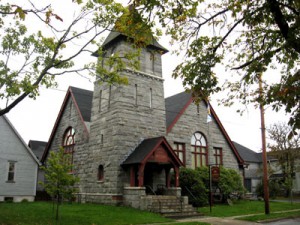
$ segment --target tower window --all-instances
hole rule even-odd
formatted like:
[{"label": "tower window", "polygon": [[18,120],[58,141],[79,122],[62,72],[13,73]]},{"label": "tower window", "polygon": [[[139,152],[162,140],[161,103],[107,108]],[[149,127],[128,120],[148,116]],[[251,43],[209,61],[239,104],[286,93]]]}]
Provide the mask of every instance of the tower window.
[{"label": "tower window", "polygon": [[108,103],[108,108],[110,108],[111,100],[111,85],[109,86],[109,90]]},{"label": "tower window", "polygon": [[98,171],[97,176],[98,181],[103,181],[104,177],[104,169],[103,165],[99,165],[98,167]]},{"label": "tower window", "polygon": [[138,94],[138,88],[137,84],[135,84],[134,91],[135,105],[136,107],[138,103],[137,97],[139,96],[137,96]]},{"label": "tower window", "polygon": [[152,103],[153,105],[152,100],[153,100],[152,97],[152,88],[150,88],[149,97],[149,107],[152,108]]},{"label": "tower window", "polygon": [[100,90],[99,97],[99,105],[98,112],[101,112],[102,96],[102,90]]}]

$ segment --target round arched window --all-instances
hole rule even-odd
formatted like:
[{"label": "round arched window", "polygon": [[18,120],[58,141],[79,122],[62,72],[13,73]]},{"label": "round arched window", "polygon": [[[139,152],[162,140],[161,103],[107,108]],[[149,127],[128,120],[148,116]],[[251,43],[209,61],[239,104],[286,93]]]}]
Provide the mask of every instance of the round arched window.
[{"label": "round arched window", "polygon": [[68,154],[68,161],[71,166],[73,163],[73,157],[75,142],[75,130],[71,127],[69,127],[65,132],[63,139],[63,142],[62,147],[64,148],[64,152],[67,156]]},{"label": "round arched window", "polygon": [[207,166],[208,158],[207,149],[207,142],[205,137],[202,133],[198,132],[195,132],[192,136],[191,140],[191,144],[192,162],[192,168],[200,167],[203,166]]}]

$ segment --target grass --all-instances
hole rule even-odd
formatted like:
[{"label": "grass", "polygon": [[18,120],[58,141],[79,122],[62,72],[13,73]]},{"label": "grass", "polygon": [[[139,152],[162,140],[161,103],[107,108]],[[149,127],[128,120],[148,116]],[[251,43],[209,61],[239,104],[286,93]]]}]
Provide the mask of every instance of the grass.
[{"label": "grass", "polygon": [[[157,223],[162,223],[165,225],[173,225],[174,220],[165,218],[160,215],[127,207],[121,207],[109,206],[94,204],[64,204],[60,206],[60,214],[58,223],[57,224],[54,218],[55,216],[52,203],[46,202],[38,202],[30,203],[0,203],[0,225],[16,225],[14,224],[23,225],[84,225],[127,225]],[[184,223],[176,223],[176,225],[210,225],[206,223],[192,222],[188,222]]]},{"label": "grass", "polygon": [[[105,206],[93,204],[63,204],[60,208],[60,216],[58,224],[69,225],[85,224],[86,225],[90,224],[97,225],[115,225],[136,224],[166,222],[171,222],[172,220],[164,218],[157,214],[137,210],[132,208],[124,207]],[[51,203],[39,202],[32,203],[4,203],[0,204],[0,225],[10,225],[14,224],[23,225],[46,225],[55,224],[54,215]]]}]

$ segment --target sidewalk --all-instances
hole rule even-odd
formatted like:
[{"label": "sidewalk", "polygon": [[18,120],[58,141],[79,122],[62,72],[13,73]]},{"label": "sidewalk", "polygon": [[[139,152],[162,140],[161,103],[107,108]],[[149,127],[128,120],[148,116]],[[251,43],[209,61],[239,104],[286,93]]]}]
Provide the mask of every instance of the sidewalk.
[{"label": "sidewalk", "polygon": [[[258,214],[254,214],[242,215],[230,217],[197,217],[181,219],[177,220],[177,222],[193,222],[191,221],[200,222],[206,222],[211,224],[212,225],[248,225],[267,224],[271,224],[273,223],[265,222],[260,223],[254,222],[253,222],[238,220],[238,218],[247,216],[258,215],[262,215],[265,213],[262,213]],[[300,209],[295,209],[293,210],[289,210],[277,212],[273,212],[276,213],[282,213],[287,212],[300,211]]]},{"label": "sidewalk", "polygon": [[231,217],[222,218],[218,217],[197,217],[193,218],[189,218],[177,220],[179,222],[193,222],[191,221],[200,222],[204,222],[209,223],[212,225],[251,225],[260,224],[258,223],[245,221],[237,220]]}]

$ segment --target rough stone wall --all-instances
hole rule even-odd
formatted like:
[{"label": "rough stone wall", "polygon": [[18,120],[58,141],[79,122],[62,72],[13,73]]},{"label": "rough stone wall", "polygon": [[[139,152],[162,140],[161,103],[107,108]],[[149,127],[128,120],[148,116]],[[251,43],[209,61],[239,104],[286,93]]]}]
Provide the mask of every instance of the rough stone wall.
[{"label": "rough stone wall", "polygon": [[209,123],[207,123],[207,109],[205,104],[202,101],[199,105],[199,112],[198,114],[197,106],[193,103],[191,103],[168,134],[166,137],[171,146],[176,142],[185,143],[186,153],[186,167],[190,168],[192,165],[191,160],[192,156],[191,151],[191,138],[194,133],[198,131],[205,135],[208,143],[209,151],[209,158],[208,162],[213,162],[213,147],[218,147],[222,148],[223,156],[223,163],[224,167],[236,169],[238,172],[238,162],[235,156],[233,151],[228,144],[225,138],[214,119]]},{"label": "rough stone wall", "polygon": [[[69,127],[73,127],[75,130],[75,144],[73,156],[73,164],[74,168],[73,169],[74,173],[78,175],[80,179],[79,186],[79,192],[84,191],[83,186],[85,183],[86,178],[86,174],[84,166],[86,164],[86,160],[88,153],[88,141],[89,139],[88,134],[82,122],[74,104],[70,97],[66,104],[66,106],[63,112],[62,117],[59,123],[52,142],[50,147],[50,151],[57,151],[62,145],[63,139],[65,132]],[[48,155],[49,156],[50,152]]]},{"label": "rough stone wall", "polygon": [[[150,66],[146,63],[152,62],[148,50],[143,50],[140,57],[140,71],[133,71],[129,69],[122,71],[122,75],[127,77],[129,82],[128,85],[114,85],[110,86],[107,84],[99,85],[95,82],[92,113],[90,129],[90,154],[88,158],[87,169],[88,178],[86,184],[86,191],[89,193],[100,193],[123,194],[123,188],[130,185],[129,171],[124,171],[120,165],[125,159],[135,148],[139,144],[142,139],[166,135],[163,81],[161,77],[161,62],[159,53],[155,53],[155,63]],[[132,50],[130,46],[125,42],[121,42],[112,48],[114,52],[127,52]],[[100,181],[97,180],[97,168],[102,164],[104,168],[104,179]]]}]

